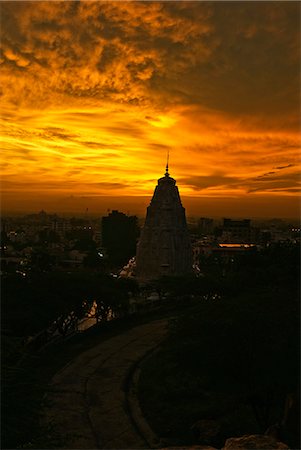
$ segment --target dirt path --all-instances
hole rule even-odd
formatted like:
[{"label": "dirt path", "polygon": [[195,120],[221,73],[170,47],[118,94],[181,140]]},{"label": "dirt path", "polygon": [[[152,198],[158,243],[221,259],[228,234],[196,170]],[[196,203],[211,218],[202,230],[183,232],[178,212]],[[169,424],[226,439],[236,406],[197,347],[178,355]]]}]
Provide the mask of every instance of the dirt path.
[{"label": "dirt path", "polygon": [[132,402],[128,397],[131,390],[130,381],[133,370],[138,361],[159,345],[166,335],[167,327],[167,320],[159,320],[139,326],[106,341],[81,354],[66,366],[53,377],[45,397],[42,423],[50,428],[51,432],[59,437],[61,444],[58,448],[73,449],[122,449],[149,448],[148,442],[141,431],[139,413],[139,407],[133,416],[129,408]]}]

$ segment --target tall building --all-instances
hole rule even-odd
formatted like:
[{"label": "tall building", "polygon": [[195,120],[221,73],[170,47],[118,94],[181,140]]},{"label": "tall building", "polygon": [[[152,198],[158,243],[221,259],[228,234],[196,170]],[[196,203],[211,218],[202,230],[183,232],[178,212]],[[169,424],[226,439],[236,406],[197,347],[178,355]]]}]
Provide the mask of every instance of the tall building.
[{"label": "tall building", "polygon": [[129,259],[135,255],[136,245],[137,239],[139,235],[139,230],[137,218],[136,216],[128,216],[125,214],[114,209],[108,216],[102,218],[102,245],[106,250],[110,260],[113,264],[120,265],[126,263]]},{"label": "tall building", "polygon": [[145,281],[157,279],[164,275],[175,276],[184,275],[192,272],[192,254],[189,235],[186,221],[185,210],[181,203],[179,192],[174,179],[170,177],[167,164],[165,176],[159,179],[152,199],[147,209],[147,213],[145,222],[137,248],[136,265],[136,274],[137,278]]}]

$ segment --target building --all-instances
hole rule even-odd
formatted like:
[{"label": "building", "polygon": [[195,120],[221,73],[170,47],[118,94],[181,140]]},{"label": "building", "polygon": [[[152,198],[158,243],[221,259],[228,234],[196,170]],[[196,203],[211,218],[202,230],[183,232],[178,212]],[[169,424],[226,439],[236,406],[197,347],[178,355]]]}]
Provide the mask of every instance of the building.
[{"label": "building", "polygon": [[136,216],[129,216],[114,209],[108,216],[102,218],[102,231],[101,229],[102,246],[107,252],[109,260],[113,265],[120,266],[126,263],[129,259],[135,255],[137,240],[139,233],[138,221]]},{"label": "building", "polygon": [[198,232],[202,234],[203,235],[212,234],[213,232],[213,228],[214,224],[213,219],[204,217],[201,217],[198,221]]},{"label": "building", "polygon": [[258,241],[259,235],[259,229],[251,226],[251,222],[250,219],[236,220],[225,218],[223,222],[222,233],[219,239],[220,242],[229,243],[254,243]]},{"label": "building", "polygon": [[187,274],[192,272],[192,254],[189,234],[186,221],[185,210],[181,203],[179,192],[174,179],[170,177],[167,164],[165,176],[159,179],[150,204],[147,209],[147,213],[145,222],[137,248],[136,265],[136,276],[138,280],[155,280],[165,275],[172,276],[178,276]]},{"label": "building", "polygon": [[52,220],[51,223],[51,227],[52,231],[58,235],[61,238],[65,237],[66,233],[71,230],[71,227],[70,220],[58,217],[59,216],[55,216]]}]

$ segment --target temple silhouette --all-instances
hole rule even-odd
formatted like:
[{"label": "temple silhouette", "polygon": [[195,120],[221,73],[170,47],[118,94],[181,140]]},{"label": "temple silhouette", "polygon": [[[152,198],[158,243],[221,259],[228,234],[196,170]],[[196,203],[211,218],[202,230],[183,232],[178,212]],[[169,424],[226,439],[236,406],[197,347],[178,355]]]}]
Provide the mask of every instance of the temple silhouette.
[{"label": "temple silhouette", "polygon": [[137,248],[136,263],[136,276],[138,280],[148,281],[157,279],[163,276],[181,276],[192,272],[192,254],[190,240],[186,222],[185,209],[182,205],[176,181],[169,174],[167,162],[165,175],[159,179],[149,206],[148,206],[145,222]]}]

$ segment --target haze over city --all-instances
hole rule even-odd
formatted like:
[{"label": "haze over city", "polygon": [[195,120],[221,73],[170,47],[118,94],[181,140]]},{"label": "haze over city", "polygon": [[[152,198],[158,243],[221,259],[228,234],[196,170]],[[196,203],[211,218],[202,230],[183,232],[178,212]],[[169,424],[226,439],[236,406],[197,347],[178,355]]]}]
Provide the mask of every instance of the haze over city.
[{"label": "haze over city", "polygon": [[143,215],[157,180],[164,172],[166,153],[170,149],[170,173],[176,179],[188,214],[222,216],[279,217],[294,218],[299,216],[300,154],[300,99],[299,92],[300,70],[300,2],[84,2],[1,2],[2,48],[1,64],[3,157],[2,196],[2,211],[12,213],[31,211],[78,212],[103,213],[110,207]]}]

